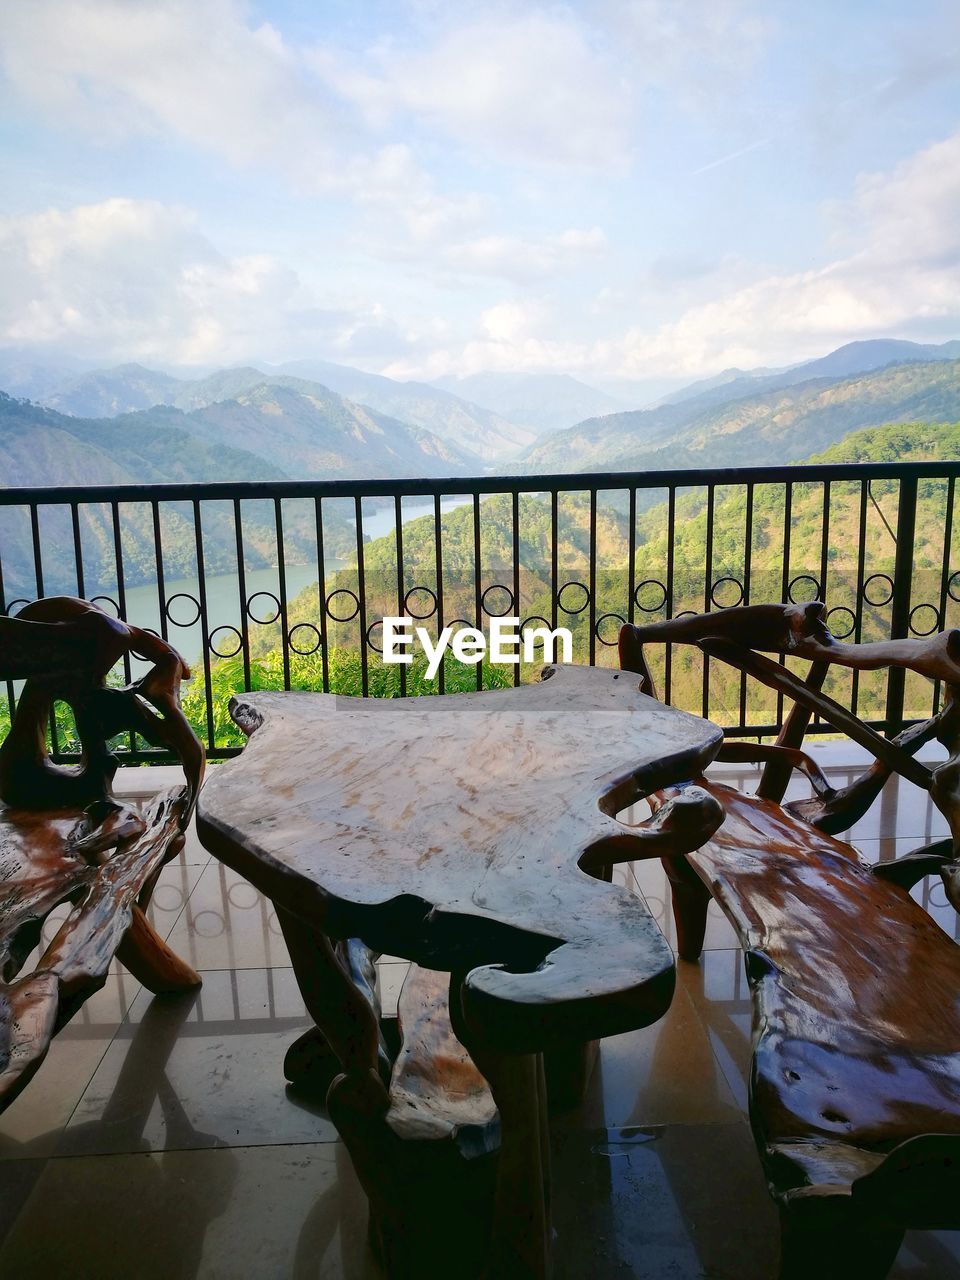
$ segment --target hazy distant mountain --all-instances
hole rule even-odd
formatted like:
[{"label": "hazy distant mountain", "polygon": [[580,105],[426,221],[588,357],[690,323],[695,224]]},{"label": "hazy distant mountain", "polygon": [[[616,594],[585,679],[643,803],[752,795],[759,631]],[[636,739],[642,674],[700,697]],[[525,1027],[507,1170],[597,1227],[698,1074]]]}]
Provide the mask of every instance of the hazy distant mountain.
[{"label": "hazy distant mountain", "polygon": [[660,469],[743,465],[794,461],[826,447],[857,429],[904,421],[950,422],[960,419],[960,360],[940,360],[889,365],[851,378],[816,378],[792,386],[770,389],[714,406],[708,402],[717,389],[686,402],[591,420],[539,442],[520,462],[524,471],[624,470],[638,468]]},{"label": "hazy distant mountain", "polygon": [[534,441],[535,433],[506,419],[499,414],[434,385],[417,381],[403,382],[324,361],[300,360],[279,366],[280,372],[318,381],[341,395],[412,424],[428,429],[489,461],[500,460],[515,456]]},{"label": "hazy distant mountain", "polygon": [[798,384],[819,377],[841,378],[871,371],[892,364],[957,359],[960,355],[960,341],[954,340],[939,344],[921,344],[905,340],[876,339],[848,343],[821,357],[782,369],[759,368],[747,371],[733,368],[711,378],[698,381],[665,397],[662,403],[675,404],[709,396],[714,405],[760,392]]},{"label": "hazy distant mountain", "polygon": [[59,383],[56,388],[34,397],[48,407],[62,413],[87,418],[114,417],[120,414],[149,408],[161,404],[173,404],[179,389],[184,385],[183,380],[135,363],[129,363],[109,369],[86,371]]},{"label": "hazy distant mountain", "polygon": [[2,347],[0,351],[0,387],[11,395],[36,401],[53,391],[91,366],[64,358],[39,357],[32,349],[9,347]]},{"label": "hazy distant mountain", "polygon": [[[367,478],[469,474],[479,469],[477,458],[450,441],[352,402],[315,383],[290,377],[277,377],[267,381],[262,381],[230,399],[207,404],[183,415],[188,430],[204,439],[221,441],[270,460],[298,479]],[[151,414],[178,412],[157,407]]]},{"label": "hazy distant mountain", "polygon": [[219,401],[232,400],[262,384],[282,385],[291,379],[318,384],[320,397],[332,392],[454,443],[459,450],[489,461],[514,456],[535,439],[532,430],[519,427],[487,409],[425,383],[401,382],[324,361],[299,361],[280,366],[241,366],[222,369],[197,379],[178,378],[134,364],[84,372],[61,379],[37,398],[49,407],[83,417],[109,416],[163,404],[186,410],[198,409]]},{"label": "hazy distant mountain", "polygon": [[[289,478],[279,467],[252,453],[230,447],[211,434],[206,441],[188,428],[184,415],[166,408],[96,420],[71,417],[0,393],[0,476],[5,487],[88,485],[132,485],[145,483],[283,480]],[[7,599],[36,594],[30,524],[22,508],[0,508],[0,541],[3,551],[4,587]],[[69,508],[50,506],[42,512],[45,592],[76,592],[74,544]],[[128,585],[155,580],[157,568],[150,506],[131,502],[120,504],[125,578]],[[113,584],[116,575],[109,512],[97,504],[80,504],[79,513],[86,588]],[[163,503],[161,508],[164,566],[168,579],[195,573],[195,537],[191,504]],[[235,570],[235,533],[229,510],[222,503],[204,505],[204,552],[207,572],[216,573]],[[248,568],[264,567],[275,562],[275,534],[272,517],[256,509],[245,518],[245,549]],[[287,553],[292,562],[314,554],[310,524],[294,511],[288,522]],[[353,541],[352,525],[333,511],[328,532],[332,545],[348,549]]]},{"label": "hazy distant mountain", "polygon": [[565,374],[485,371],[460,377],[452,376],[435,380],[433,384],[503,416],[511,421],[540,433],[570,426],[587,418],[636,407]]}]

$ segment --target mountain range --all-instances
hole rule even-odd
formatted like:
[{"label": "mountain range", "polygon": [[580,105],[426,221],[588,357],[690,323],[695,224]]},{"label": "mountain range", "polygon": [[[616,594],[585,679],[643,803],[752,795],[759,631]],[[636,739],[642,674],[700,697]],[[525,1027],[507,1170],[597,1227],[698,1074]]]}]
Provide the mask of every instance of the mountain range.
[{"label": "mountain range", "polygon": [[[0,414],[0,473],[7,484],[96,483],[218,477],[235,479],[292,478],[457,477],[495,470],[525,473],[695,467],[797,460],[859,428],[909,420],[946,421],[960,418],[960,341],[934,345],[884,339],[848,344],[819,359],[782,369],[731,370],[678,391],[649,408],[621,410],[622,402],[572,377],[554,374],[482,373],[442,383],[403,382],[324,361],[298,361],[279,366],[235,366],[188,379],[133,363],[109,369],[57,369],[22,352],[0,351],[0,387],[34,395],[42,404],[14,411],[7,399]],[[591,415],[559,429],[548,425],[568,420],[590,407]]]},{"label": "mountain range", "polygon": [[499,372],[487,371],[464,376],[438,379],[434,384],[495,412],[539,434],[568,427],[582,420],[641,406],[645,399],[631,402],[616,398],[566,374],[538,374],[523,372]]},{"label": "mountain range", "polygon": [[[402,382],[323,361],[298,361],[275,367],[241,366],[220,370],[198,379],[183,379],[133,363],[109,369],[88,371],[68,376],[52,389],[49,373],[43,370],[39,380],[43,390],[34,397],[46,406],[78,417],[103,418],[165,404],[186,411],[204,408],[218,402],[240,400],[260,386],[294,386],[301,391],[308,383],[320,389],[313,398],[344,397],[374,416],[383,415],[451,443],[454,457],[491,460],[515,455],[534,440],[534,432],[507,421],[494,412],[426,383]],[[30,378],[21,376],[17,390],[29,395]]]},{"label": "mountain range", "polygon": [[[825,361],[771,374],[739,376],[653,408],[593,418],[565,431],[552,433],[527,450],[514,466],[523,473],[579,470],[683,469],[796,461],[839,440],[858,428],[920,419],[937,422],[955,421],[960,415],[960,342],[937,347],[933,359],[916,344],[904,344],[923,352],[898,363],[874,364],[882,354],[868,342],[840,349]],[[847,370],[858,363],[868,365],[864,372],[824,374],[823,367]]]}]

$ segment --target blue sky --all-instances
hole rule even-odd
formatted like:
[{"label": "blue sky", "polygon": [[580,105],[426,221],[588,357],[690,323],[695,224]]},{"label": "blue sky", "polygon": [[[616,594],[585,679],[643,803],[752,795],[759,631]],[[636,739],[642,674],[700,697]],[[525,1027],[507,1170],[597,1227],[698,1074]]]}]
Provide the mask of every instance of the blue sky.
[{"label": "blue sky", "polygon": [[857,338],[889,335],[936,341],[960,335],[960,13],[953,3],[756,3],[752,0],[597,0],[582,4],[404,2],[242,3],[237,0],[5,0],[0,41],[0,143],[5,181],[0,233],[0,342],[46,357],[206,366],[249,358],[277,361],[312,355],[406,377],[429,377],[488,368],[564,371],[595,380],[693,378],[730,366],[782,365]]}]

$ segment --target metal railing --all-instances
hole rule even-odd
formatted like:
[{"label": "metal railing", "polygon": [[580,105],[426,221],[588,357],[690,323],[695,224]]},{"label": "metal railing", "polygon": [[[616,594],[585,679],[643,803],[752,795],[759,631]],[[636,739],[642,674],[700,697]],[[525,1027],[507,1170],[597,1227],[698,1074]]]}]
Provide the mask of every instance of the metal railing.
[{"label": "metal railing", "polygon": [[[483,626],[507,613],[530,625],[570,626],[577,661],[612,665],[620,623],[766,600],[827,600],[833,633],[856,640],[927,634],[960,622],[960,559],[953,505],[960,462],[856,464],[653,472],[304,483],[167,485],[0,490],[0,610],[14,615],[27,601],[45,594],[80,594],[170,640],[196,667],[185,701],[213,757],[233,754],[240,741],[225,712],[229,693],[256,686],[392,695],[486,687],[531,677],[531,666],[464,668],[447,660],[429,688],[415,668],[385,668],[380,659],[379,620],[386,614],[410,615],[434,635],[444,626]],[[731,736],[765,736],[777,731],[783,713],[782,700],[684,649],[666,650],[656,676],[668,700],[719,721]],[[892,733],[936,708],[941,691],[904,673],[833,673],[831,691],[876,728]],[[157,760],[158,754],[132,738],[124,744],[131,760]],[[4,711],[13,713],[17,690],[10,684]],[[69,755],[72,743],[53,741],[59,755]]]}]

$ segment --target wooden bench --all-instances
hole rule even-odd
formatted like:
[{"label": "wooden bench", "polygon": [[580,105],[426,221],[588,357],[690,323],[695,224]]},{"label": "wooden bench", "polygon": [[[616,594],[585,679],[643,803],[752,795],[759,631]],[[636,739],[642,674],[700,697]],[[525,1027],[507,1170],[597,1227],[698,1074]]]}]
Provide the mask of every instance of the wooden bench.
[{"label": "wooden bench", "polygon": [[[51,1040],[90,995],[103,986],[114,955],[152,992],[178,991],[199,985],[199,976],[167,948],[143,914],[163,865],[181,849],[202,778],[205,753],[179,708],[179,679],[188,672],[180,657],[158,637],[112,619],[85,601],[59,597],[33,602],[15,618],[0,618],[0,679],[24,681],[10,730],[0,752],[0,1111],[11,1103],[41,1065]],[[122,731],[135,732],[151,744],[170,748],[184,765],[187,784],[154,797],[141,813],[111,797],[110,784],[119,763],[107,744]],[[78,766],[56,766],[50,759],[45,737],[58,701],[72,710],[82,753]],[[154,664],[143,678],[123,689],[105,687],[106,676],[119,658],[133,654]],[[71,912],[28,970],[24,967],[41,940],[43,924],[53,910],[68,903]]]},{"label": "wooden bench", "polygon": [[[866,811],[893,770],[927,788],[957,833],[957,690],[960,686],[960,631],[930,638],[848,646],[834,640],[824,625],[824,606],[751,606],[621,630],[621,667],[641,675],[641,688],[654,693],[644,644],[689,643],[764,682],[794,702],[775,746],[726,743],[718,759],[762,762],[766,767],[756,796],[695,778],[725,809],[724,823],[697,852],[663,861],[671,882],[681,958],[694,961],[701,952],[708,903],[712,894],[739,933],[754,1006],[750,1117],[770,1190],[781,1211],[783,1279],[884,1276],[892,1264],[906,1228],[960,1228],[960,949],[910,896],[909,888],[927,873],[940,873],[951,901],[957,906],[957,865],[953,840],[942,841],[889,863],[871,866],[836,836]],[[946,699],[939,715],[888,741],[866,727],[820,689],[832,662],[862,670],[889,665],[942,680]],[[874,752],[877,762],[850,786],[836,791],[799,747],[814,712]],[[814,786],[812,799],[781,803],[791,771],[800,768]],[[947,747],[948,761],[928,769],[913,758],[919,747],[935,738]],[[805,681],[756,650],[810,659]],[[676,796],[676,789],[660,793],[660,803]]]}]

